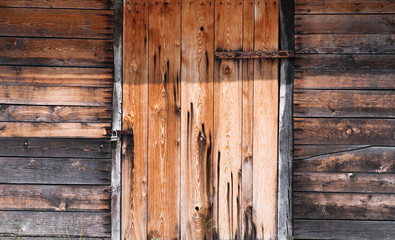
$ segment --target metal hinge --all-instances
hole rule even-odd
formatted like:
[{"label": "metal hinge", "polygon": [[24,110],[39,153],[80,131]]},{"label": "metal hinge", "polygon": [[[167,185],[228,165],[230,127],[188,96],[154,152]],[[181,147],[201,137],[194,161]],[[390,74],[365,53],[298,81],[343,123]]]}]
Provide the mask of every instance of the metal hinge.
[{"label": "metal hinge", "polygon": [[268,51],[261,50],[257,51],[242,51],[222,52],[215,52],[215,58],[220,59],[270,59],[275,58],[273,59],[282,58],[293,58],[294,56],[294,51],[290,50],[278,51]]},{"label": "metal hinge", "polygon": [[106,134],[111,136],[111,141],[118,141],[120,135],[133,135],[133,130],[112,130],[108,129]]}]

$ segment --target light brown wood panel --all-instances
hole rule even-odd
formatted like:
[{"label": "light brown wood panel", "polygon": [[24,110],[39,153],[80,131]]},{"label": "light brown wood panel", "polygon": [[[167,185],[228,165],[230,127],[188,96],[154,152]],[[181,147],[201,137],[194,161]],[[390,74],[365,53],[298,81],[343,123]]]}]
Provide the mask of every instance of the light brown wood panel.
[{"label": "light brown wood panel", "polygon": [[60,8],[93,9],[112,9],[114,0],[83,0],[85,1],[77,0],[66,0],[68,1],[62,0],[2,0],[0,3],[0,7],[7,7],[40,8]]},{"label": "light brown wood panel", "polygon": [[64,9],[42,9],[20,8],[0,8],[0,36],[42,37],[55,37],[78,38],[85,38],[108,39],[112,39],[112,25],[113,11],[107,10],[86,10]]},{"label": "light brown wood panel", "polygon": [[112,67],[113,63],[112,43],[111,40],[99,40],[77,39],[58,39],[36,38],[25,38],[5,37],[0,39],[0,65],[31,65],[38,66],[42,65],[51,66],[75,66],[98,67]]},{"label": "light brown wood panel", "polygon": [[180,69],[181,61],[180,57],[181,29],[181,3],[175,0],[163,1],[149,0],[149,16],[156,16],[149,18],[149,37],[148,41],[149,49],[149,111],[148,169],[148,238],[157,238],[170,239],[179,238],[180,230],[180,177],[180,98]]},{"label": "light brown wood panel", "polygon": [[4,122],[0,122],[0,137],[54,137],[87,138],[110,138],[106,134],[106,130],[111,128],[111,123],[38,123]]},{"label": "light brown wood panel", "polygon": [[106,122],[111,122],[111,109],[103,107],[85,107],[63,106],[43,106],[21,105],[10,105],[0,104],[0,122],[49,122],[53,123],[58,122]]},{"label": "light brown wood panel", "polygon": [[294,192],[294,218],[327,219],[342,219],[365,220],[395,220],[394,214],[395,208],[395,194],[376,194],[332,193],[304,193]]},{"label": "light brown wood panel", "polygon": [[41,211],[83,211],[87,212],[98,211],[104,211],[108,212],[110,209],[110,204],[111,190],[109,186],[75,186],[53,185],[8,185],[0,184],[0,210],[18,210]]},{"label": "light brown wood panel", "polygon": [[295,15],[295,33],[297,34],[391,34],[395,33],[395,29],[392,27],[395,20],[395,15],[391,14],[371,15],[366,15],[360,14],[362,15]]},{"label": "light brown wood panel", "polygon": [[17,66],[0,66],[0,85],[18,85],[41,86],[54,86],[59,87],[63,86],[74,87],[112,87],[112,83],[113,73],[111,68],[85,68],[63,67],[39,67]]},{"label": "light brown wood panel", "polygon": [[[239,203],[240,191],[241,147],[242,113],[242,66],[241,61],[235,60],[216,60],[214,74],[214,153],[216,174],[215,178],[217,182],[215,183],[216,193],[216,203],[214,203],[214,210],[217,222],[217,227],[218,237],[221,239],[241,238],[239,226]],[[235,0],[227,1],[215,1],[215,50],[233,51],[242,49],[243,18],[242,14],[243,8],[242,2]]]},{"label": "light brown wood panel", "polygon": [[203,239],[212,239],[213,232],[217,231],[216,226],[217,222],[213,220],[213,178],[212,174],[213,144],[213,76],[214,48],[213,44],[214,38],[214,5],[211,0],[201,1],[183,1],[182,16],[182,44],[181,95],[181,175],[182,182],[181,187],[181,238],[198,240]]},{"label": "light brown wood panel", "polygon": [[300,68],[295,71],[295,76],[294,85],[295,89],[303,88],[308,89],[388,89],[395,89],[395,70],[393,69],[338,69],[325,68],[307,69],[303,68],[306,66],[300,66]]},{"label": "light brown wood panel", "polygon": [[349,13],[357,13],[355,14],[364,13],[395,13],[395,3],[391,0],[366,0],[362,1],[358,0],[350,0],[346,1],[342,0],[321,1],[313,0],[296,0],[295,3],[295,14],[331,14],[336,13],[340,14]]},{"label": "light brown wood panel", "polygon": [[380,145],[395,145],[395,140],[394,135],[395,123],[395,119],[341,119],[319,118],[315,119],[311,118],[307,119],[301,118],[294,118],[294,132],[295,144],[316,144],[318,143],[322,144],[361,145],[365,144]]},{"label": "light brown wood panel", "polygon": [[349,173],[303,172],[294,172],[294,178],[293,187],[294,191],[325,192],[344,192],[375,193],[395,193],[395,174],[383,174]]},{"label": "light brown wood panel", "polygon": [[51,87],[29,86],[0,85],[0,103],[9,104],[17,104],[40,105],[58,105],[81,106],[108,106],[111,104],[112,90],[111,88],[93,88],[71,87]]},{"label": "light brown wood panel", "polygon": [[[254,61],[254,94],[253,139],[253,218],[257,233],[257,239],[276,239],[277,233],[277,151],[278,129],[278,60],[264,60],[260,59]],[[268,0],[262,1],[258,0],[255,4],[255,50],[274,50],[278,49],[279,42],[278,1],[274,0]]]},{"label": "light brown wood panel", "polygon": [[[148,174],[147,170],[148,164],[148,47],[147,43],[148,33],[148,1],[128,0],[124,6],[123,71],[123,130],[133,130],[133,138],[126,136],[123,140],[122,181],[122,221],[121,228],[122,239],[142,239],[147,236],[148,204]],[[134,22],[129,20],[134,18]]]}]

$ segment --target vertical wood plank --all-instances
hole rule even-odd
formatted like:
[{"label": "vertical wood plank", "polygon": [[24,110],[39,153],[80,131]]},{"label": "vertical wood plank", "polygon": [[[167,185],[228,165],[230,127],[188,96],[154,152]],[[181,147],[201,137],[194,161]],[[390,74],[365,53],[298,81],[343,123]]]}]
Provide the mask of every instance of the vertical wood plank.
[{"label": "vertical wood plank", "polygon": [[212,149],[213,139],[213,69],[214,51],[213,47],[214,35],[214,4],[213,0],[191,1],[183,0],[182,5],[182,50],[181,119],[181,232],[181,239],[211,239],[212,232],[215,231],[215,222],[212,215],[213,207]]},{"label": "vertical wood plank", "polygon": [[174,239],[179,238],[180,230],[180,223],[179,219],[180,209],[180,126],[180,70],[181,8],[181,2],[176,0],[149,0],[149,7],[149,101],[149,117],[148,162],[148,238]]},{"label": "vertical wood plank", "polygon": [[[241,200],[240,217],[239,222],[241,230],[240,236],[245,239],[251,239],[256,236],[256,230],[252,218],[253,184],[253,119],[254,73],[254,60],[242,60],[242,69],[243,73],[242,82],[243,93],[242,98],[243,103],[242,106],[242,155],[241,162],[242,160],[241,193]],[[254,0],[244,0],[243,23],[243,51],[250,51],[254,50],[254,9],[255,5]]]},{"label": "vertical wood plank", "polygon": [[[277,151],[278,129],[278,60],[255,60],[254,75],[254,119],[253,154],[254,158],[253,179],[254,184],[253,195],[253,218],[257,228],[257,237],[260,239],[276,239],[277,231],[276,225],[277,207]],[[277,0],[257,0],[255,4],[255,50],[274,50],[278,49],[278,36],[279,30],[278,17],[278,4]]]},{"label": "vertical wood plank", "polygon": [[[214,210],[216,213],[218,234],[220,239],[240,239],[240,229],[238,229],[240,189],[241,152],[242,96],[242,71],[241,61],[235,60],[216,60],[215,66],[214,87],[214,119],[215,137],[214,152],[216,171],[216,202]],[[242,33],[243,13],[243,2],[236,0],[221,0],[215,2],[215,49],[221,51],[242,50]]]},{"label": "vertical wood plank", "polygon": [[147,180],[148,146],[148,47],[147,43],[148,35],[148,1],[126,0],[124,7],[124,41],[123,108],[123,130],[133,130],[134,136],[124,136],[122,150],[123,154],[122,169],[122,228],[121,232],[123,240],[130,239],[143,239],[147,234]]}]

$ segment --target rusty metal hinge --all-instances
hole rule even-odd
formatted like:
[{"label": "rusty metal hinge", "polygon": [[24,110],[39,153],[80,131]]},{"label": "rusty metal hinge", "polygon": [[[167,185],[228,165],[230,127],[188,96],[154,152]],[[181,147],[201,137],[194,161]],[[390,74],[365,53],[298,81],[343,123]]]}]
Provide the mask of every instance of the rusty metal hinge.
[{"label": "rusty metal hinge", "polygon": [[133,130],[112,130],[108,129],[106,134],[111,136],[111,141],[118,141],[118,137],[121,135],[133,135]]},{"label": "rusty metal hinge", "polygon": [[270,59],[275,58],[273,59],[282,58],[293,58],[294,56],[294,51],[290,50],[276,51],[265,51],[262,50],[258,51],[243,51],[223,52],[215,52],[215,58],[220,59]]}]

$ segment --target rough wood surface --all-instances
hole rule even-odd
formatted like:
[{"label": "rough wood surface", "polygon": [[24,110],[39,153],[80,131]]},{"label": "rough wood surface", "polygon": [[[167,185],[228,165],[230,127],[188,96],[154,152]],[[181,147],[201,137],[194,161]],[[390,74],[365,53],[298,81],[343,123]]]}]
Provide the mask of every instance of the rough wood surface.
[{"label": "rough wood surface", "polygon": [[4,157],[0,157],[0,183],[42,184],[110,184],[111,166],[111,162],[107,159],[94,159],[72,158],[26,158]]},{"label": "rough wood surface", "polygon": [[104,67],[112,67],[113,63],[112,42],[109,40],[72,39],[60,39],[38,38],[27,38],[5,37],[0,39],[0,65],[31,65],[38,66],[42,65],[51,66],[65,66]]},{"label": "rough wood surface", "polygon": [[35,8],[56,8],[79,9],[112,9],[114,0],[86,0],[82,1],[78,0],[66,0],[68,1],[62,0],[2,0],[0,3],[0,7],[12,7]]},{"label": "rough wood surface", "polygon": [[0,36],[38,37],[54,37],[79,38],[112,39],[112,31],[113,11],[107,10],[86,10],[64,9],[40,9],[18,8],[0,8]]},{"label": "rough wood surface", "polygon": [[356,14],[363,13],[395,13],[395,3],[391,0],[366,0],[362,1],[356,0],[350,0],[346,1],[342,0],[334,0],[322,2],[323,1],[309,0],[296,0],[295,3],[295,10],[296,14],[334,14],[332,13],[341,14],[352,13]]},{"label": "rough wood surface", "polygon": [[108,212],[110,211],[110,202],[111,190],[109,186],[77,186],[55,185],[10,185],[0,184],[0,209],[5,210],[53,211],[82,211],[89,212],[93,211]]}]

